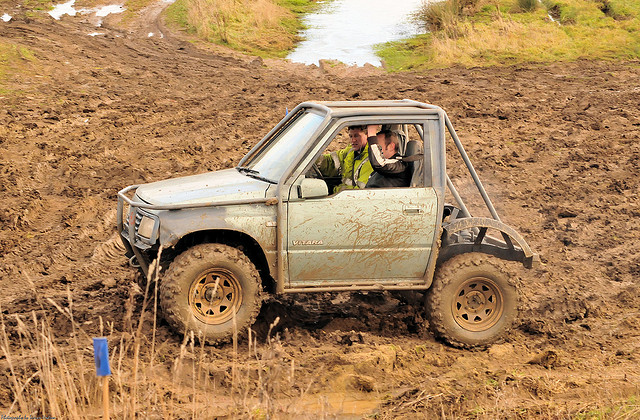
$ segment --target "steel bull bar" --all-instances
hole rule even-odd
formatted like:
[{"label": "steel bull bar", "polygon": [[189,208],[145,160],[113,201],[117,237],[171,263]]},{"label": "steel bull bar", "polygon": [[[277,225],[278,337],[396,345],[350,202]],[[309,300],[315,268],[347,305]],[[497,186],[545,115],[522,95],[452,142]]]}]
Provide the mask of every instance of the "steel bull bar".
[{"label": "steel bull bar", "polygon": [[[120,238],[127,252],[126,256],[131,256],[130,263],[135,266],[134,257],[145,275],[148,275],[149,269],[149,264],[136,244],[135,227],[135,208],[140,208],[152,210],[165,210],[172,211],[186,209],[210,207],[234,205],[247,204],[258,204],[263,203],[269,205],[276,204],[278,200],[274,198],[264,198],[244,199],[210,202],[157,205],[131,199],[126,194],[136,190],[141,184],[137,184],[126,187],[118,192],[117,217],[117,226]],[[126,231],[123,220],[125,203],[129,205],[131,209],[127,218],[127,226]]]}]

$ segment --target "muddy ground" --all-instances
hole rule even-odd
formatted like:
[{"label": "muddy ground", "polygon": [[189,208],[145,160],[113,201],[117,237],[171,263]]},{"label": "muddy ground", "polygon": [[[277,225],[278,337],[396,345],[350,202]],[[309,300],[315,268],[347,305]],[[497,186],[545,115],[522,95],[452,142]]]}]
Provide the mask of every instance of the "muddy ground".
[{"label": "muddy ground", "polygon": [[[428,331],[420,296],[378,293],[330,294],[269,299],[256,324],[259,357],[230,345],[181,352],[181,340],[160,319],[156,331],[157,353],[164,371],[164,397],[177,403],[176,411],[139,411],[141,417],[207,418],[270,414],[276,417],[355,418],[366,416],[385,418],[570,418],[604,408],[611,418],[639,417],[640,283],[640,200],[640,63],[587,62],[484,69],[453,68],[420,74],[387,74],[371,68],[309,67],[248,57],[191,43],[151,18],[127,26],[107,21],[97,37],[87,36],[96,29],[81,18],[26,18],[16,9],[11,22],[0,22],[0,40],[29,48],[37,60],[24,60],[2,86],[0,117],[0,303],[9,338],[16,344],[16,314],[26,319],[34,312],[50,321],[61,349],[68,345],[72,327],[47,298],[65,308],[70,290],[75,320],[90,335],[98,335],[100,319],[113,323],[112,341],[116,342],[134,329],[143,302],[135,285],[138,274],[121,254],[115,228],[117,191],[127,185],[232,167],[290,109],[303,100],[412,99],[439,105],[447,111],[486,185],[503,220],[515,227],[542,257],[542,267],[522,273],[522,305],[519,321],[503,342],[478,351],[463,351],[441,344]],[[183,383],[174,361],[190,357],[202,356],[210,368],[196,384],[203,389],[198,397],[188,397],[193,382]],[[259,363],[264,375],[230,386],[230,371]],[[6,389],[0,396],[0,414],[6,413],[15,395]],[[277,338],[266,346],[266,330],[278,315]],[[458,160],[448,161],[452,178],[463,173]],[[153,333],[150,321],[141,330],[147,338]],[[6,358],[0,354],[0,367],[9,376]],[[463,193],[470,181],[456,180]],[[214,388],[213,402],[203,397]]]}]

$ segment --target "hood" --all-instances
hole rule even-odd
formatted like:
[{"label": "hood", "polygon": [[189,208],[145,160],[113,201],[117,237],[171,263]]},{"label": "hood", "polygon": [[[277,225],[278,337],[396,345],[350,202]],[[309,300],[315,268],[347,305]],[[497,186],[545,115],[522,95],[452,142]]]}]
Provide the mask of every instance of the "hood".
[{"label": "hood", "polygon": [[212,203],[237,199],[261,198],[265,196],[266,191],[270,184],[244,175],[234,169],[225,170],[165,180],[141,185],[136,191],[136,195],[142,200],[150,204],[157,205],[191,204],[202,203]]}]

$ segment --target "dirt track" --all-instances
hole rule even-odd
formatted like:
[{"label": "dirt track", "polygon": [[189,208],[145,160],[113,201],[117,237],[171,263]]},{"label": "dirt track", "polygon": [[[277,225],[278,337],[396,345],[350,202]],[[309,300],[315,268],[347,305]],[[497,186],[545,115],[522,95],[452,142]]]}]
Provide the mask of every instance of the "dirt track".
[{"label": "dirt track", "polygon": [[[0,276],[2,313],[27,315],[38,307],[50,312],[63,338],[70,328],[45,299],[66,303],[67,287],[72,291],[75,318],[90,332],[97,332],[97,316],[115,322],[116,333],[126,332],[125,306],[137,273],[129,267],[117,244],[115,192],[127,185],[231,167],[290,109],[303,100],[394,99],[409,98],[442,106],[448,113],[504,220],[515,227],[541,256],[544,266],[523,276],[523,306],[517,327],[504,342],[483,351],[462,351],[443,346],[426,331],[420,301],[382,294],[299,296],[267,302],[255,328],[263,333],[279,314],[282,341],[275,358],[284,370],[293,359],[297,367],[295,383],[273,398],[290,401],[295,390],[306,389],[307,400],[325,397],[324,413],[364,415],[376,409],[388,417],[466,416],[471,418],[566,417],[604,405],[614,405],[640,393],[638,354],[640,347],[640,198],[640,67],[638,62],[620,64],[585,62],[490,69],[446,69],[423,74],[388,75],[371,69],[309,68],[200,49],[163,31],[165,38],[143,36],[106,26],[104,36],[90,37],[91,27],[72,19],[38,22],[18,18],[0,25],[0,38],[30,48],[38,59],[4,84],[9,92],[0,97],[0,203]],[[167,361],[179,352],[180,340],[161,322],[158,331]],[[213,349],[220,370],[231,362],[231,348]],[[313,417],[318,407],[311,405],[298,411],[283,410]],[[344,399],[361,401],[360,407],[330,405]],[[462,173],[458,161],[448,162],[452,178]],[[11,404],[10,394],[0,394],[0,408]],[[224,379],[212,375],[224,395]]]}]

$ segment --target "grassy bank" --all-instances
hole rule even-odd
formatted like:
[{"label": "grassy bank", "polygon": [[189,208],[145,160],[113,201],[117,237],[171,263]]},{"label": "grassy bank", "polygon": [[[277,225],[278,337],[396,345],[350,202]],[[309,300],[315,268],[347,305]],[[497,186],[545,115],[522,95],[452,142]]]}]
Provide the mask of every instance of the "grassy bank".
[{"label": "grassy bank", "polygon": [[[300,19],[302,15],[311,11],[317,6],[317,0],[178,0],[166,9],[165,14],[168,23],[206,41],[224,45],[240,51],[265,57],[285,57],[300,39],[299,32],[305,28]],[[55,5],[63,3],[67,0],[18,0],[18,5],[30,19],[47,20],[51,19],[47,14]],[[127,24],[134,20],[140,11],[156,2],[156,0],[125,0],[123,4],[124,11],[120,16],[121,22]],[[88,9],[103,6],[110,2],[103,0],[76,0],[74,7],[78,9]]]},{"label": "grassy bank", "polygon": [[446,0],[439,3],[424,4],[416,14],[416,19],[430,32],[408,40],[385,44],[379,47],[378,52],[391,71],[415,69],[442,68],[457,65],[469,67],[478,66],[506,65],[527,62],[573,61],[579,59],[635,59],[640,57],[640,2],[632,0]]},{"label": "grassy bank", "polygon": [[298,32],[304,28],[299,18],[304,13],[311,11],[316,5],[315,0],[178,0],[166,10],[167,21],[206,41],[224,45],[240,51],[265,57],[285,57],[299,39]]}]

